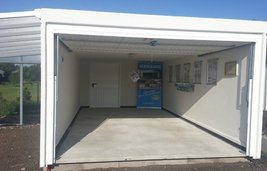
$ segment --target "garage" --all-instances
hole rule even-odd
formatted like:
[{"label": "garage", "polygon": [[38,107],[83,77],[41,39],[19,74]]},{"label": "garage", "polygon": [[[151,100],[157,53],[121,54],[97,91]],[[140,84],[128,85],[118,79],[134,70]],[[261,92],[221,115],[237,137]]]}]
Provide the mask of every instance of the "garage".
[{"label": "garage", "polygon": [[[244,146],[246,145],[246,137],[247,111],[246,102],[241,100],[246,94],[248,60],[251,52],[251,45],[243,42],[218,42],[174,40],[93,36],[67,35],[58,35],[58,56],[59,61],[58,68],[58,93],[56,125],[63,125],[63,117],[68,122],[72,119],[75,113],[80,109],[65,138],[61,138],[64,132],[61,127],[57,127],[56,136],[56,144],[59,144],[56,153],[57,163],[90,162],[104,162],[134,160],[177,159],[192,158],[233,157],[245,156]],[[207,84],[207,67],[210,61],[216,63],[217,72],[216,83]],[[187,121],[198,120],[203,128],[216,130],[218,135],[233,142],[232,144],[212,135]],[[235,70],[235,76],[225,76],[225,63],[235,61],[239,68]],[[160,103],[142,97],[150,94],[154,95],[158,87],[160,87]],[[133,72],[140,76],[138,82],[130,78]],[[200,78],[197,78],[196,67],[200,64]],[[164,69],[158,75],[159,69],[153,72],[153,68],[160,68]],[[190,118],[186,121],[177,117]],[[192,65],[187,73],[187,65]],[[140,92],[140,90],[147,90],[147,92]],[[66,118],[67,113],[71,119]]]},{"label": "garage", "polygon": [[[257,160],[261,155],[262,114],[264,105],[266,42],[266,34],[267,26],[266,22],[233,20],[144,15],[49,9],[37,9],[31,13],[41,21],[41,110],[40,167],[48,167],[55,164],[78,163],[181,159],[235,157],[251,157]],[[8,15],[19,17],[22,13]]]}]

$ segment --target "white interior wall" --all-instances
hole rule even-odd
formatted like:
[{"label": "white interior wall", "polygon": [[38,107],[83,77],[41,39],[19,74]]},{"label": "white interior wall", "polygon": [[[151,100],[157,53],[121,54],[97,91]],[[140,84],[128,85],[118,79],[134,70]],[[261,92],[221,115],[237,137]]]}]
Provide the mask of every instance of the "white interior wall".
[{"label": "white interior wall", "polygon": [[58,96],[58,102],[57,104],[58,108],[56,119],[56,144],[59,144],[58,143],[68,127],[78,110],[80,105],[79,100],[79,65],[78,58],[75,57],[73,53],[69,53],[64,47],[60,46],[59,49],[59,56],[63,58],[63,62],[60,62],[59,65]]},{"label": "white interior wall", "polygon": [[[136,83],[133,83],[129,77],[128,74],[130,71],[135,70],[137,69],[137,65],[135,61],[124,61],[126,60],[119,61],[115,60],[113,61],[120,64],[120,91],[119,89],[120,106],[136,106]],[[80,105],[83,106],[89,106],[90,102],[90,73],[90,63],[94,63],[94,60],[87,59],[83,58],[85,59],[80,59],[80,83],[79,88],[80,86],[80,93],[79,91],[80,97]],[[105,63],[107,62],[103,60],[104,64]]]},{"label": "white interior wall", "polygon": [[137,63],[134,61],[125,61],[120,63],[120,76],[121,84],[120,82],[121,87],[120,94],[120,106],[136,106],[137,98],[136,100],[137,92],[137,84],[132,81],[129,77],[128,73],[134,70],[136,71],[137,69]]},{"label": "white interior wall", "polygon": [[80,89],[79,93],[80,97],[80,105],[83,106],[89,106],[90,94],[90,72],[90,61],[88,60],[80,59],[79,64],[80,62],[80,67],[79,71],[80,77],[80,86],[79,84]]},{"label": "white interior wall", "polygon": [[[246,145],[247,119],[247,104],[246,100],[247,90],[247,58],[249,54],[249,47],[240,47],[240,48],[200,57],[186,57],[164,62],[163,81],[163,107],[172,112],[180,115],[213,131],[218,133],[235,142],[244,146]],[[187,92],[177,91],[173,81],[173,83],[168,82],[168,65],[182,64],[182,70],[184,62],[185,63],[191,62],[191,82],[193,77],[193,61],[203,61],[202,63],[201,84],[195,84],[195,88],[194,92]],[[207,69],[207,60],[212,58],[218,58],[218,72],[217,79],[218,77],[217,85],[206,85]],[[236,60],[238,64],[238,76],[233,77],[225,76],[224,71],[225,62],[233,61]]]}]

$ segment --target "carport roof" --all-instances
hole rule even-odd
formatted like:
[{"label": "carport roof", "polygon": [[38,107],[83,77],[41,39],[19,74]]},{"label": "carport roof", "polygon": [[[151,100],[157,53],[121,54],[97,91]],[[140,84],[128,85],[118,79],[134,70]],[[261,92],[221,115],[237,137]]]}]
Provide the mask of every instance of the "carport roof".
[{"label": "carport roof", "polygon": [[39,18],[37,18],[34,12],[19,12],[17,13],[1,13],[0,16],[0,63],[40,63],[40,53],[41,49],[40,36],[40,29],[41,23]]}]

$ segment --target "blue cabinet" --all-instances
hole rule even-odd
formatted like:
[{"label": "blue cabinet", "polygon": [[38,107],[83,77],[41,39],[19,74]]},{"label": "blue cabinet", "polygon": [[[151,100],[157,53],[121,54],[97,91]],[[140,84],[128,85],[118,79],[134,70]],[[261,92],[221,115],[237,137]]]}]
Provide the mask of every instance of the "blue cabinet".
[{"label": "blue cabinet", "polygon": [[142,108],[161,108],[161,89],[159,88],[142,88],[138,89],[138,97],[137,107]]},{"label": "blue cabinet", "polygon": [[162,63],[139,63],[138,67],[140,75],[140,80],[138,81],[137,100],[137,107],[140,108],[154,108],[156,109],[161,108],[162,102]]}]

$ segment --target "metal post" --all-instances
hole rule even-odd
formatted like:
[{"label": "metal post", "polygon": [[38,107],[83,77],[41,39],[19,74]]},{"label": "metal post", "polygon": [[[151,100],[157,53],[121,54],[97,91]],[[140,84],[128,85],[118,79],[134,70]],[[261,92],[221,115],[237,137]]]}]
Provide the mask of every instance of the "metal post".
[{"label": "metal post", "polygon": [[20,125],[23,125],[23,64],[20,64]]}]

